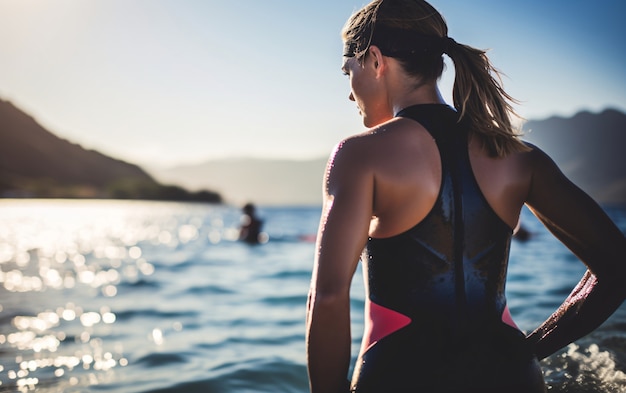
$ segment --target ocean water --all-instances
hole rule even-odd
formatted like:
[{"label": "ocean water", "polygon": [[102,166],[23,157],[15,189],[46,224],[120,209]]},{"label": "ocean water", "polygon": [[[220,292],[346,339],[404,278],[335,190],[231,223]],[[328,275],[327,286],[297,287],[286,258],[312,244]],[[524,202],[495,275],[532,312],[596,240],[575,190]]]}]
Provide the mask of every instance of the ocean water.
[{"label": "ocean water", "polygon": [[[236,241],[240,212],[237,206],[121,201],[4,200],[0,202],[0,392],[229,392],[308,392],[304,343],[305,305],[314,251],[314,240],[320,208],[260,207],[269,241],[253,247]],[[532,330],[560,304],[584,272],[584,267],[528,213],[524,210],[523,223],[532,234],[530,241],[513,243],[507,293],[513,317],[522,330]],[[601,328],[542,362],[550,392],[626,392],[626,306],[622,306]],[[363,326],[363,288],[360,270],[354,278],[352,307],[353,331],[353,351],[356,355]],[[626,230],[626,209],[606,209],[622,229]]]}]

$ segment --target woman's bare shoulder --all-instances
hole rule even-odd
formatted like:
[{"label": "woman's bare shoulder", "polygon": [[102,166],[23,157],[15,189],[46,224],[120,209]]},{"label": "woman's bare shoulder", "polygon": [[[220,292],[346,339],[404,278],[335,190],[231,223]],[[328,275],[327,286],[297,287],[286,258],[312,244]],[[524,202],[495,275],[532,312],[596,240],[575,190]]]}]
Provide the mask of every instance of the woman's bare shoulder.
[{"label": "woman's bare shoulder", "polygon": [[560,169],[553,159],[543,150],[539,147],[529,142],[523,142],[530,149],[525,152],[515,153],[515,154],[519,160],[530,167],[534,173],[539,174],[546,171],[556,173],[560,172]]},{"label": "woman's bare shoulder", "polygon": [[348,160],[351,158],[358,158],[361,164],[366,157],[370,157],[378,152],[382,144],[386,143],[385,141],[389,139],[388,136],[392,131],[398,128],[397,124],[397,118],[377,126],[352,135],[345,138],[335,145],[330,157],[329,161],[334,162],[337,160]]}]

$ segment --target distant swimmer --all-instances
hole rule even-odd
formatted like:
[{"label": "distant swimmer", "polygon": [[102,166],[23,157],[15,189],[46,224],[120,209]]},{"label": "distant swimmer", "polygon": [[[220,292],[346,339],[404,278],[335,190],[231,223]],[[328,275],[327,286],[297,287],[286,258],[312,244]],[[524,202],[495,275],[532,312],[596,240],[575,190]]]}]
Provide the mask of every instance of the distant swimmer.
[{"label": "distant swimmer", "polygon": [[264,242],[265,238],[264,234],[261,232],[263,221],[256,216],[256,208],[252,203],[248,203],[242,208],[243,213],[239,235],[239,240],[251,244],[258,244]]}]

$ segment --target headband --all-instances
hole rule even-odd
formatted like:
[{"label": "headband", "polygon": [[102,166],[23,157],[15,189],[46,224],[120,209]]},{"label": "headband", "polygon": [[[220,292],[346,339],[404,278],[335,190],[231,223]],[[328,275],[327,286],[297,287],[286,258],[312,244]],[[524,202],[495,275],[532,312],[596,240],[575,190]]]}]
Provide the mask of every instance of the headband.
[{"label": "headband", "polygon": [[[375,29],[371,39],[368,45],[376,45],[385,56],[394,57],[406,57],[418,55],[432,55],[439,56],[444,53],[448,53],[451,47],[457,44],[455,40],[449,37],[444,37],[421,34],[411,30],[390,27],[379,25]],[[344,50],[344,56],[349,57],[355,57],[358,47],[356,42],[352,41],[346,42]]]}]

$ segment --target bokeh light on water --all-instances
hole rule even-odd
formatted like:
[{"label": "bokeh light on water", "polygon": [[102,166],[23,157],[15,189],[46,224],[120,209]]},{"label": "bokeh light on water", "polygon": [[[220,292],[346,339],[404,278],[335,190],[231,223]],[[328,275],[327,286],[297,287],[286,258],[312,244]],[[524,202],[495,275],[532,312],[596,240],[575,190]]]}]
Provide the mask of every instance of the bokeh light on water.
[{"label": "bokeh light on water", "polygon": [[[53,384],[63,391],[63,386],[92,385],[106,380],[108,370],[129,365],[122,345],[114,339],[102,340],[113,335],[117,316],[107,303],[117,296],[120,284],[136,282],[155,273],[154,265],[143,257],[142,247],[149,245],[173,248],[197,239],[205,222],[198,217],[183,223],[153,207],[157,204],[102,201],[31,201],[26,200],[0,204],[0,319],[3,329],[0,333],[0,389],[33,390],[44,384]],[[221,218],[211,219],[207,240],[214,244],[236,237],[236,230],[225,228]],[[163,332],[155,327],[150,338],[157,345],[163,342]]]}]

